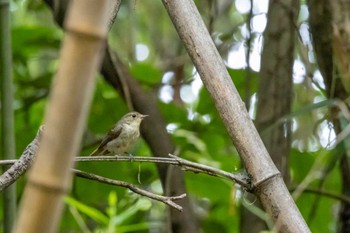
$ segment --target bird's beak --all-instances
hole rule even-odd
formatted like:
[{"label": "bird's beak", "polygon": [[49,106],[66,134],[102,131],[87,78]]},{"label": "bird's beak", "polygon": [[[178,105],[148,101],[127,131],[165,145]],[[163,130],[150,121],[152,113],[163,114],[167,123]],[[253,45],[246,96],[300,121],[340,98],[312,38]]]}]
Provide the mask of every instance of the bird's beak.
[{"label": "bird's beak", "polygon": [[149,116],[150,115],[141,115],[142,120],[143,119]]}]

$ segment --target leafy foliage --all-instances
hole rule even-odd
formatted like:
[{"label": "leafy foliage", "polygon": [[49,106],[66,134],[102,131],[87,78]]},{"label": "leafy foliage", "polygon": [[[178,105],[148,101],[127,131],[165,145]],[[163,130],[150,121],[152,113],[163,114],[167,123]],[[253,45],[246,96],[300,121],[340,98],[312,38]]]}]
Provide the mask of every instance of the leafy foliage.
[{"label": "leafy foliage", "polygon": [[[196,73],[159,1],[124,1],[115,25],[110,34],[110,43],[120,54],[129,66],[132,74],[146,89],[153,92],[158,96],[160,109],[167,123],[172,137],[182,156],[188,159],[220,168],[231,172],[239,170],[242,166],[237,153],[218,115],[210,96],[200,82],[196,84]],[[17,7],[12,13],[15,22],[12,29],[15,85],[16,91],[16,130],[18,155],[31,140],[42,121],[50,85],[57,66],[58,50],[63,34],[52,21],[49,10],[39,1],[28,1],[32,4],[19,5],[19,1],[15,1]],[[164,230],[164,205],[135,195],[124,189],[75,178],[71,195],[65,199],[66,207],[60,232],[147,232],[151,228]],[[294,115],[286,117],[293,122],[294,137],[290,168],[293,185],[297,186],[314,171],[326,171],[322,188],[337,193],[340,189],[339,174],[336,168],[337,161],[332,142],[333,129],[327,130],[327,104],[319,107],[320,100],[325,100],[324,91],[316,87],[304,75],[302,83],[295,83]],[[244,193],[233,184],[221,179],[189,173],[185,173],[189,196],[195,203],[195,212],[199,216],[203,232],[238,232],[240,203],[244,198]],[[223,1],[225,5],[217,5],[218,9],[217,15],[212,15],[207,1],[196,1],[205,21],[209,24],[213,21],[211,32],[220,51],[225,58],[240,45],[246,43],[246,23],[247,13],[239,13],[232,1]],[[94,146],[88,143],[88,134],[93,134],[94,139],[103,134],[128,110],[121,97],[104,81],[98,78],[96,90],[86,131],[86,143],[90,145],[82,149],[82,154],[88,155]],[[142,181],[139,186],[161,194],[161,185],[154,165],[149,164],[117,163],[82,163],[77,165],[79,169],[97,174],[138,184],[138,171]],[[308,219],[308,215],[318,194],[303,192],[297,200],[298,207],[309,222],[313,232],[335,232],[336,218],[334,211],[337,207],[338,201],[323,196],[318,202],[316,214]],[[246,91],[247,69],[243,66],[239,69],[231,67],[227,57],[228,70],[241,96],[245,99]],[[180,81],[180,87],[175,86],[175,74],[168,80],[164,79],[166,72],[174,72],[179,64],[184,66],[184,79]],[[251,80],[250,89],[252,104],[250,112],[255,112],[254,94],[257,90],[258,74],[250,69]],[[144,44],[151,52],[144,61],[137,60],[136,44]],[[184,101],[185,94],[180,95],[180,103],[174,101],[174,93],[183,91],[185,86],[193,92],[193,101]],[[140,140],[132,152],[137,155],[150,155],[150,151],[144,141]],[[320,177],[314,175],[306,188],[319,188]],[[173,98],[169,101],[165,101],[161,88],[168,85],[167,94]],[[23,179],[18,183],[20,196],[23,188]],[[261,34],[253,32],[254,38],[259,38]],[[40,12],[37,16],[32,9]]]}]

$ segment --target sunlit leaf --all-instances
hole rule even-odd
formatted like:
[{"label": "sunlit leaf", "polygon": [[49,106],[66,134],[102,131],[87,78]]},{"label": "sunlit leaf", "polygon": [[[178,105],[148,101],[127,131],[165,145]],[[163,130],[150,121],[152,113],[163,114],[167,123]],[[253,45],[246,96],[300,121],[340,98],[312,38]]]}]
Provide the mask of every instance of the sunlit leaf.
[{"label": "sunlit leaf", "polygon": [[68,205],[72,205],[73,206],[81,212],[86,215],[98,222],[105,225],[108,225],[109,220],[108,219],[105,215],[98,210],[83,203],[71,197],[67,196],[66,198],[65,196],[65,201]]}]

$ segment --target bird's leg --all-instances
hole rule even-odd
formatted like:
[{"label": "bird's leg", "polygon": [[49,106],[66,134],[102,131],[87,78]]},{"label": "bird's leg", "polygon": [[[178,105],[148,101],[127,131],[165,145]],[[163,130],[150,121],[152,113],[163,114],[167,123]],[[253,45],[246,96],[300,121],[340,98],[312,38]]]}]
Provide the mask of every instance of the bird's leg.
[{"label": "bird's leg", "polygon": [[134,157],[131,153],[127,152],[124,152],[125,155],[129,156],[130,161],[134,161]]}]

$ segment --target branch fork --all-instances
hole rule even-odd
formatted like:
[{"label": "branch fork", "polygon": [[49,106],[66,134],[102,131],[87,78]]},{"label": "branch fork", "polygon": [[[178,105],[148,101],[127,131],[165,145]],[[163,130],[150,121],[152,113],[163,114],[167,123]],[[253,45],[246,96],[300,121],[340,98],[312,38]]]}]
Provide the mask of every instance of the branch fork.
[{"label": "branch fork", "polygon": [[[113,156],[102,156],[94,157],[88,156],[76,157],[74,162],[88,162],[109,161],[114,162],[119,161],[138,162],[161,163],[177,166],[187,171],[191,171],[195,173],[202,173],[213,176],[225,178],[237,183],[249,191],[250,189],[249,176],[240,173],[236,174],[231,173],[205,165],[189,161],[169,153],[168,157],[157,157],[135,156],[121,156],[117,155]],[[0,165],[12,165],[7,171],[0,176],[0,192],[8,187],[29,169],[35,158],[35,154],[36,154],[40,144],[40,139],[45,127],[41,126],[32,142],[27,147],[18,160],[12,160],[0,161]],[[183,207],[174,202],[174,201],[182,199],[186,197],[185,193],[175,196],[164,196],[147,191],[127,182],[111,179],[105,177],[75,169],[72,169],[76,176],[97,181],[106,184],[124,187],[140,195],[159,201],[172,207],[179,211],[183,211]]]}]

